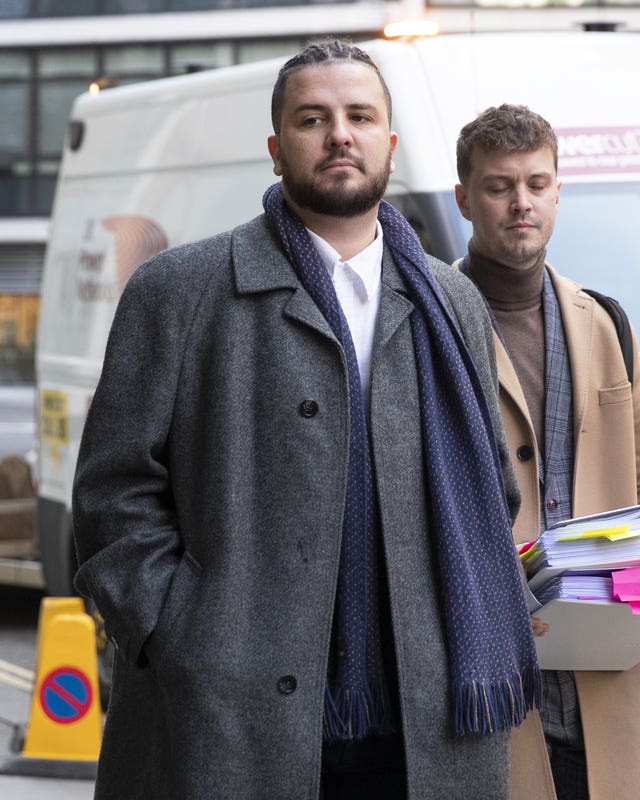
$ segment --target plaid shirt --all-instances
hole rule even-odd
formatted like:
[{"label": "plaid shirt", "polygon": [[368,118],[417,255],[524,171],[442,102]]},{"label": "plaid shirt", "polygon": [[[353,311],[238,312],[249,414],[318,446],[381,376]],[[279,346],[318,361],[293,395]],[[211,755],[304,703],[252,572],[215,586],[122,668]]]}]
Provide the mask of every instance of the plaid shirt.
[{"label": "plaid shirt", "polygon": [[[541,503],[541,532],[553,524],[572,515],[571,507],[574,453],[572,390],[570,367],[558,301],[549,276],[545,270],[543,286],[543,301],[545,325],[546,394],[545,407],[545,450],[544,459],[539,459],[540,492]],[[574,747],[584,747],[578,700],[573,672],[544,670],[542,674],[543,680],[543,706],[541,712],[542,723],[546,735]]]},{"label": "plaid shirt", "polygon": [[[570,367],[559,305],[549,274],[543,271],[543,290],[542,294],[545,330],[545,457],[538,460],[541,512],[541,532],[554,523],[571,517],[574,450],[572,386]],[[541,716],[544,731],[548,737],[578,748],[584,747],[578,700],[573,672],[542,670],[543,704]],[[495,331],[508,350],[492,310],[487,304]],[[467,254],[461,265],[461,271],[471,278]]]}]

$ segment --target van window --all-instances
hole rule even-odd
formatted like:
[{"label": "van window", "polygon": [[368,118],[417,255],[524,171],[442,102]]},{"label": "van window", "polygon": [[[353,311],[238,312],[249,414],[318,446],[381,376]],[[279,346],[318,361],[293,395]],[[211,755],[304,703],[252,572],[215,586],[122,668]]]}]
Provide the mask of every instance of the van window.
[{"label": "van window", "polygon": [[458,211],[453,191],[418,193],[392,191],[384,197],[404,215],[416,232],[426,252],[445,262],[450,263],[464,254],[470,233],[470,227]]},{"label": "van window", "polygon": [[616,298],[626,310],[636,331],[640,331],[640,239],[637,228],[637,221],[640,217],[640,182],[618,182],[614,183],[562,184],[558,215],[554,234],[549,244],[547,259],[562,274],[572,278],[587,287]]},{"label": "van window", "polygon": [[[559,211],[554,232],[548,246],[547,261],[563,275],[574,279],[584,286],[615,298],[623,305],[636,332],[640,332],[640,237],[637,232],[636,220],[640,219],[640,183],[631,181],[603,183],[564,183],[561,190]],[[385,197],[407,217],[418,234],[426,251],[448,264],[465,254],[472,231],[470,223],[462,217],[456,205],[453,191],[427,193],[395,193]]]}]

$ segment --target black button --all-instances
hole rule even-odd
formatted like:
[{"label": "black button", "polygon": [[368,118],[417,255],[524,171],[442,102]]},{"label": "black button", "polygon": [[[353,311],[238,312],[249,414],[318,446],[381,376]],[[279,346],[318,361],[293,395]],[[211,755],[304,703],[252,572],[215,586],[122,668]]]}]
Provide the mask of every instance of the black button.
[{"label": "black button", "polygon": [[277,683],[277,687],[279,692],[283,694],[291,694],[296,690],[297,686],[297,680],[295,676],[291,675],[287,675],[280,678]]},{"label": "black button", "polygon": [[302,401],[299,407],[299,411],[301,416],[307,418],[314,417],[317,413],[319,408],[318,404],[315,400],[307,399]]},{"label": "black button", "polygon": [[518,448],[517,452],[517,456],[518,460],[525,462],[529,460],[533,457],[534,453],[533,448],[528,445],[523,445]]},{"label": "black button", "polygon": [[547,509],[552,511],[557,509],[558,505],[558,501],[556,499],[552,498],[546,501],[546,505]]}]

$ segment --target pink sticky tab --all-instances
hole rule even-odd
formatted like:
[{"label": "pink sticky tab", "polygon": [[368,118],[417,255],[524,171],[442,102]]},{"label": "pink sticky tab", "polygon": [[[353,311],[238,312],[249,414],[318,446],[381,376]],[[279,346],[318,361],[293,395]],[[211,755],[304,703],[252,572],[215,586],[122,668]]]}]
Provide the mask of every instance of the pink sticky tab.
[{"label": "pink sticky tab", "polygon": [[622,601],[631,603],[635,601],[640,602],[640,568],[636,567],[619,570],[612,572],[613,586],[613,597]]}]

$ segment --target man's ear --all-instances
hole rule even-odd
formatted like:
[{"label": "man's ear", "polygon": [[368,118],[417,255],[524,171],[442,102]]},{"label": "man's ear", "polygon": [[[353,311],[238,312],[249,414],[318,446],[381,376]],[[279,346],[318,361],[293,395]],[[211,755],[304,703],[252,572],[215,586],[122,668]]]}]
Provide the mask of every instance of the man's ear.
[{"label": "man's ear", "polygon": [[274,174],[278,176],[282,176],[282,173],[279,150],[279,136],[275,134],[268,137],[267,142],[268,150],[274,164],[273,169]]},{"label": "man's ear", "polygon": [[459,209],[464,218],[471,221],[467,199],[467,194],[462,184],[455,184],[455,198]]},{"label": "man's ear", "polygon": [[[390,151],[392,156],[397,146],[398,140],[398,134],[394,131],[390,131]],[[393,173],[395,170],[395,165],[394,161],[390,158],[390,173]]]}]

